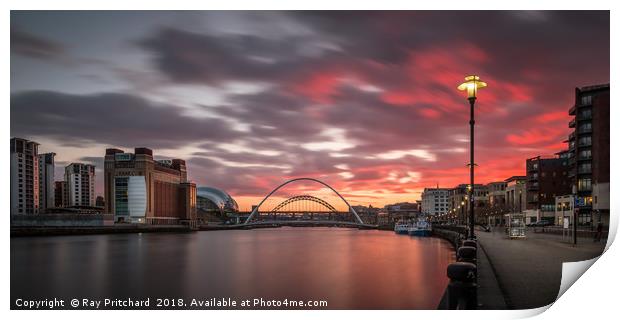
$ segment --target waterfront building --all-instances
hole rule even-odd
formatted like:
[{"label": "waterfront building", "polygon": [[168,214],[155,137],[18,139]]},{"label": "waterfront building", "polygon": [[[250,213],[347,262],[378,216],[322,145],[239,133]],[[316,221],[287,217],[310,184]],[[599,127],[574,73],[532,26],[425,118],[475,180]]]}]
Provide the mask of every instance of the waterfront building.
[{"label": "waterfront building", "polygon": [[47,153],[38,155],[39,179],[39,208],[40,212],[43,212],[50,208],[55,207],[54,174],[54,161],[55,153]]},{"label": "waterfront building", "polygon": [[382,226],[387,226],[391,224],[390,218],[388,213],[384,211],[380,211],[377,215],[377,225]]},{"label": "waterfront building", "polygon": [[[373,207],[370,203],[368,206],[358,205],[352,206],[352,207],[358,215],[365,223],[372,224],[377,224],[378,214],[381,209],[379,208]],[[415,208],[416,212],[419,210],[419,206],[416,202],[416,204]]]},{"label": "waterfront building", "polygon": [[503,207],[506,203],[506,189],[507,183],[504,181],[498,181],[496,182],[491,182],[486,185],[488,192],[488,202],[490,207]]},{"label": "waterfront building", "polygon": [[193,226],[196,222],[196,208],[197,194],[196,185],[188,181],[185,161],[180,159],[162,160],[154,160],[152,150],[147,148],[135,148],[134,153],[126,153],[122,150],[116,149],[106,149],[104,172],[104,191],[105,212],[113,214],[115,222],[124,222],[154,224],[178,224],[187,223]]},{"label": "waterfront building", "polygon": [[526,186],[527,176],[513,176],[505,180],[506,184],[506,205],[509,211],[513,213],[517,213],[521,212],[527,208],[526,197]]},{"label": "waterfront building", "polygon": [[420,208],[419,208],[417,203],[405,202],[400,202],[402,203],[389,204],[383,207],[388,212],[389,219],[391,222],[410,219],[417,217],[420,212]]},{"label": "waterfront building", "polygon": [[39,186],[38,143],[20,138],[11,138],[10,142],[11,144],[10,174],[11,214],[35,214],[39,213]]},{"label": "waterfront building", "polygon": [[[456,187],[449,189],[449,202],[448,211],[456,220],[459,224],[466,224],[469,218],[469,193],[470,184],[458,184]],[[474,184],[474,206],[480,214],[480,210],[488,206],[488,189],[485,185],[479,184]],[[475,217],[480,218],[479,213]]]},{"label": "waterfront building", "polygon": [[67,189],[65,181],[55,181],[54,186],[54,191],[55,197],[54,206],[57,208],[67,207],[68,195]]},{"label": "waterfront building", "polygon": [[102,209],[105,205],[104,198],[101,196],[97,196],[95,202],[95,206],[98,207],[102,207]]},{"label": "waterfront building", "polygon": [[[556,158],[543,158],[539,156],[527,159],[526,162],[526,197],[527,201],[526,208],[527,212],[526,217],[527,223],[535,222],[540,219],[543,219],[551,221],[555,221],[555,197],[561,195],[570,194],[571,190],[570,180],[568,178],[568,159],[566,155],[569,151],[564,151],[558,153]],[[527,217],[536,217],[529,219]]]},{"label": "waterfront building", "polygon": [[206,223],[210,221],[215,221],[219,222],[234,217],[239,211],[239,207],[236,201],[226,191],[213,187],[201,186],[196,188],[197,197],[196,198],[197,219],[202,223]]},{"label": "waterfront building", "polygon": [[480,220],[490,225],[499,225],[502,223],[504,214],[507,210],[506,197],[506,190],[507,182],[503,181],[494,181],[496,182],[491,182],[486,185],[488,192],[488,206],[480,212]]},{"label": "waterfront building", "polygon": [[67,199],[66,206],[95,206],[95,194],[94,190],[95,186],[95,167],[94,165],[79,163],[72,163],[65,167],[65,176]]},{"label": "waterfront building", "polygon": [[446,188],[425,188],[421,196],[421,211],[426,215],[433,216],[446,214],[449,209],[449,205],[450,189]]},{"label": "waterfront building", "polygon": [[569,123],[569,128],[573,129],[568,138],[569,154],[569,174],[578,204],[578,223],[582,225],[591,225],[600,221],[608,225],[609,221],[609,181],[610,159],[610,97],[609,84],[604,84],[577,88],[575,88],[575,103],[569,110],[569,115],[574,116]]}]

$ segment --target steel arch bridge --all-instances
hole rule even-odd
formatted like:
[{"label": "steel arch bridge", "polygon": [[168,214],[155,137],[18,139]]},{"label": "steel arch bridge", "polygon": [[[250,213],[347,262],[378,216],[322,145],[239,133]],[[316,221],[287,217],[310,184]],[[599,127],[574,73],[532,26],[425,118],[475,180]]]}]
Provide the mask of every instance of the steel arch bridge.
[{"label": "steel arch bridge", "polygon": [[[324,207],[331,212],[336,213],[337,211],[333,206],[324,200],[310,195],[298,195],[300,196],[295,196],[287,199],[276,206],[269,212],[279,212],[280,210],[284,211],[286,207],[299,202],[312,202]],[[293,211],[304,211],[303,205],[302,207]]]},{"label": "steel arch bridge", "polygon": [[[267,195],[262,200],[258,205],[254,207],[252,211],[245,221],[243,225],[258,224],[268,224],[274,222],[252,222],[252,220],[259,215],[259,209],[267,199],[284,186],[297,181],[309,181],[318,183],[328,188],[336,194],[348,207],[348,212],[345,212],[353,215],[355,222],[337,221],[333,220],[338,212],[331,204],[317,197],[306,195],[300,195],[289,198],[279,204],[271,210],[267,211],[267,213],[272,213],[283,212],[285,207],[297,202],[304,201],[316,203],[327,209],[328,210],[324,212],[329,214],[330,221],[331,221],[335,224],[343,224],[363,226],[370,226],[363,222],[361,218],[344,197],[333,188],[327,184],[317,179],[311,178],[296,178],[284,182],[278,186]],[[298,212],[304,212],[302,210]],[[324,221],[320,223],[326,223]]]}]

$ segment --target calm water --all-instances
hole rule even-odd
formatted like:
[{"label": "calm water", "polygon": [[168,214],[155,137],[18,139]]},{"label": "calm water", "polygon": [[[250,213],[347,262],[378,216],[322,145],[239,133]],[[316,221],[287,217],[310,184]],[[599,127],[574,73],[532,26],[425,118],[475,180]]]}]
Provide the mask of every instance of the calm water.
[{"label": "calm water", "polygon": [[308,300],[327,300],[329,309],[436,309],[447,284],[446,266],[454,260],[454,254],[448,242],[435,238],[414,238],[385,231],[330,228],[281,228],[246,230],[201,232],[178,234],[161,233],[23,238],[11,238],[11,304],[18,298],[110,298],[132,297],[203,299],[217,298],[250,299],[254,298]]}]

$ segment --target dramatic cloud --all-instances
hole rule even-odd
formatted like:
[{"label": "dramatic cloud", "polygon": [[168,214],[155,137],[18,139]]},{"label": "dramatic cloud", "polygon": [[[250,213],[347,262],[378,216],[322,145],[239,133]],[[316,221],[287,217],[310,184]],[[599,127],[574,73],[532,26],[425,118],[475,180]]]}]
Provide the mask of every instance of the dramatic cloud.
[{"label": "dramatic cloud", "polygon": [[[489,83],[476,103],[476,146],[477,180],[484,183],[524,174],[525,158],[552,154],[565,148],[569,117],[567,111],[574,101],[574,87],[609,82],[609,11],[548,11],[336,12],[215,12],[171,13],[136,12],[120,14],[112,12],[91,13],[85,20],[80,12],[67,12],[33,13],[12,14],[11,52],[42,61],[36,68],[23,59],[11,59],[11,70],[18,80],[11,88],[11,134],[45,141],[41,148],[48,151],[59,149],[58,162],[82,161],[97,164],[107,145],[129,149],[139,146],[152,147],[156,156],[187,158],[190,177],[200,185],[209,185],[228,190],[246,210],[285,179],[305,176],[318,178],[335,187],[355,204],[376,205],[418,199],[421,189],[430,186],[453,186],[467,180],[469,107],[463,93],[455,90],[465,75],[475,72]],[[279,196],[317,192],[329,198],[329,192],[310,182],[283,189]],[[45,62],[63,56],[67,62],[80,61],[71,67]]]},{"label": "dramatic cloud", "polygon": [[44,91],[30,91],[11,95],[11,113],[12,135],[43,136],[55,138],[59,143],[80,141],[89,142],[96,142],[113,146],[156,146],[160,148],[172,148],[207,139],[225,142],[235,137],[235,133],[221,119],[205,118],[200,119],[182,115],[183,109],[176,107],[156,104],[139,97],[120,93],[111,93],[83,96]]},{"label": "dramatic cloud", "polygon": [[32,34],[27,33],[15,27],[11,27],[10,40],[10,47],[12,52],[33,58],[42,59],[48,59],[50,60],[58,58],[64,51],[63,45]]}]

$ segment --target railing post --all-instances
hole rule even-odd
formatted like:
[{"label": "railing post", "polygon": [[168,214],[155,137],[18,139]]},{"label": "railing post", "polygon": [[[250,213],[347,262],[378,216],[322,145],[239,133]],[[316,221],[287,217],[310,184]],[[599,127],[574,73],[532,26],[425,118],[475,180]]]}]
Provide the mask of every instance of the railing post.
[{"label": "railing post", "polygon": [[472,310],[477,308],[477,284],[476,280],[477,268],[475,264],[468,262],[456,262],[449,265],[447,269],[447,275],[450,279],[450,283],[448,284],[447,305],[448,309],[463,309]]}]

